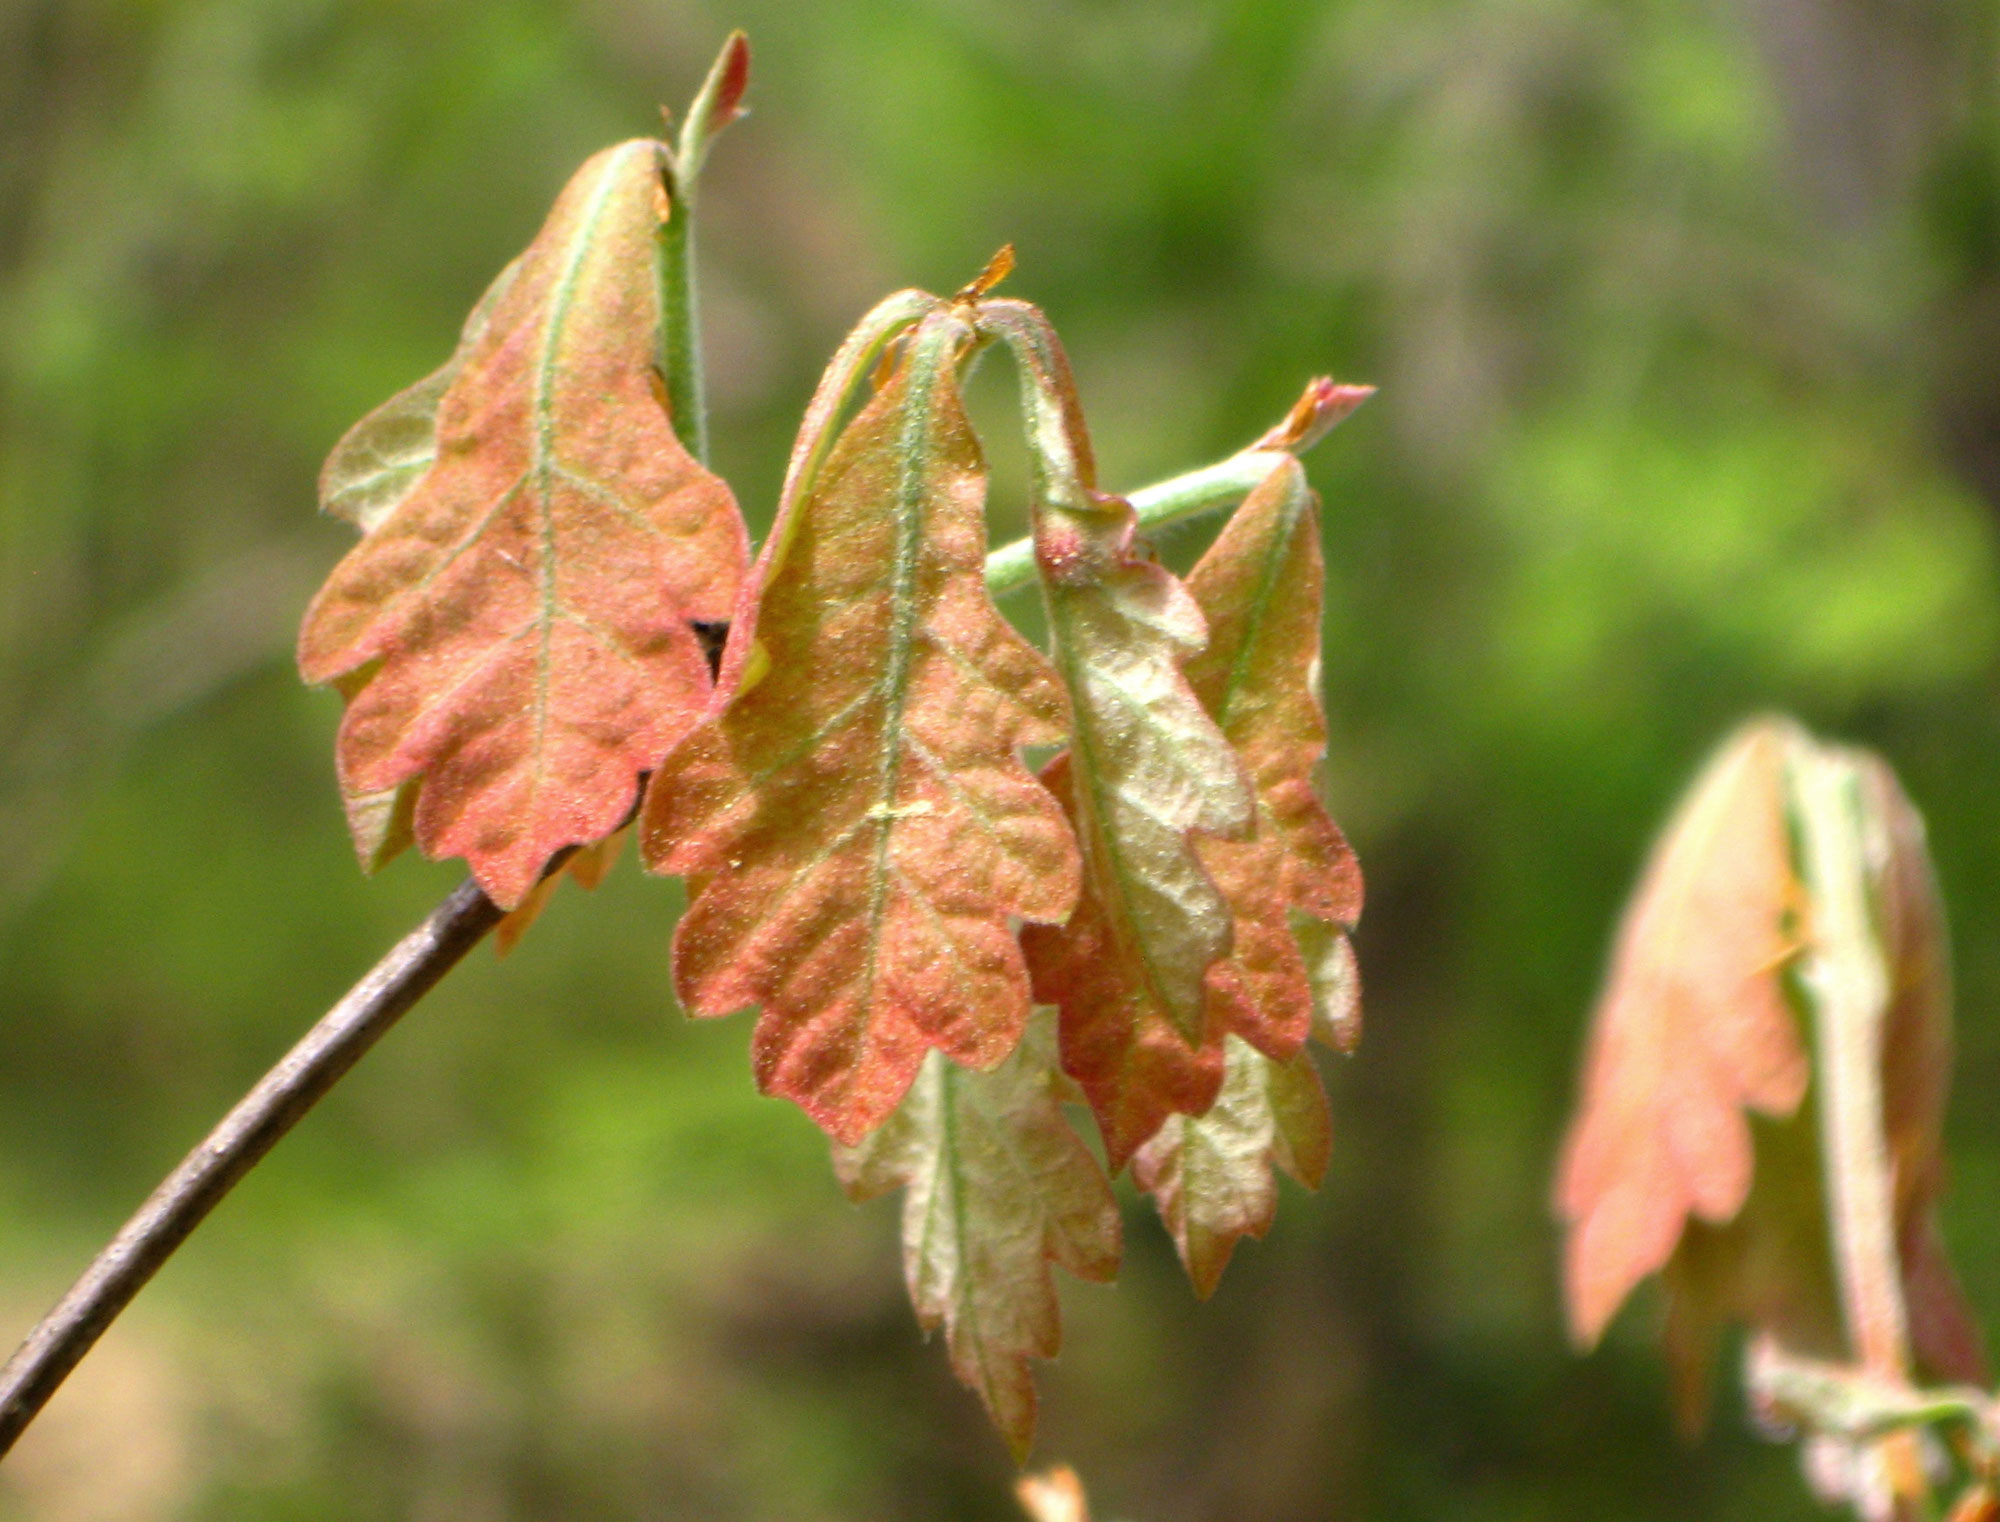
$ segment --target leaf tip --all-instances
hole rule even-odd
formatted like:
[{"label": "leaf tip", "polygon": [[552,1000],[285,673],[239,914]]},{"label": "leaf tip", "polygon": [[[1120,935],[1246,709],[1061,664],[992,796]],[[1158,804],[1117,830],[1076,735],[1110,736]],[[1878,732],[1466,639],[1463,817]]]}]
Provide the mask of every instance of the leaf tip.
[{"label": "leaf tip", "polygon": [[713,75],[717,80],[711,130],[718,131],[746,114],[743,104],[749,83],[751,56],[747,35],[742,29],[735,29],[729,35],[714,67]]}]

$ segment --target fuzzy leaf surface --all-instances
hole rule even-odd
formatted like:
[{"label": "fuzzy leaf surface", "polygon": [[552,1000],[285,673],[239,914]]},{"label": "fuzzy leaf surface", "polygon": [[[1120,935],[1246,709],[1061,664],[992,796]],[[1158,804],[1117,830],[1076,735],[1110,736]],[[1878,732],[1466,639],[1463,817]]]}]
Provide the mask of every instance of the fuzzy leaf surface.
[{"label": "fuzzy leaf surface", "polygon": [[1591,1343],[1639,1280],[1665,1267],[1690,1216],[1717,1225],[1733,1220],[1750,1196],[1754,1151],[1747,1110],[1782,1119],[1796,1111],[1808,1087],[1807,1055],[1780,976],[1797,947],[1792,919],[1799,897],[1788,854],[1783,776],[1789,728],[1765,721],[1740,731],[1711,759],[1657,843],[1621,926],[1605,988],[1593,1019],[1577,1118],[1568,1137],[1558,1182],[1557,1209],[1567,1224],[1566,1285],[1572,1332],[1581,1343]]},{"label": "fuzzy leaf surface", "polygon": [[1063,1116],[1053,1033],[1045,1017],[1031,1024],[1012,1055],[991,1072],[967,1072],[933,1051],[895,1114],[855,1148],[835,1147],[835,1167],[850,1196],[862,1201],[901,1186],[905,1191],[902,1222],[904,1268],[912,1300],[925,1329],[944,1328],[954,1370],[981,1398],[1020,1461],[1032,1443],[1037,1401],[1029,1360],[1056,1356],[1060,1341],[1060,1317],[1051,1263],[1091,1281],[1111,1280],[1121,1252],[1120,1217],[1104,1171]]},{"label": "fuzzy leaf surface", "polygon": [[1034,534],[1054,653],[1074,714],[1069,747],[1043,774],[1072,819],[1084,861],[1083,892],[1064,926],[1028,926],[1022,933],[1038,1000],[1059,1006],[1063,1064],[1081,1085],[1095,1112],[1114,1173],[1171,1113],[1201,1113],[1213,1102],[1223,1080],[1223,1032],[1206,1014],[1206,973],[1233,946],[1230,905],[1196,853],[1193,832],[1240,837],[1253,827],[1254,801],[1236,754],[1187,681],[1181,663],[1202,649],[1208,633],[1200,607],[1179,579],[1138,552],[1131,505],[1097,492],[1092,454],[1066,359],[1045,318],[1020,302],[982,302],[978,321],[1012,346],[1019,366],[1035,479]]},{"label": "fuzzy leaf surface", "polygon": [[[1233,949],[1207,970],[1208,1017],[1280,1063],[1296,1055],[1316,1020],[1347,1051],[1359,1037],[1359,1008],[1350,946],[1331,947],[1331,936],[1344,941],[1362,911],[1362,878],[1355,855],[1320,800],[1315,773],[1325,754],[1326,725],[1318,694],[1323,578],[1317,506],[1299,461],[1285,456],[1238,510],[1191,573],[1187,585],[1208,622],[1209,641],[1186,665],[1188,682],[1245,766],[1256,800],[1256,829],[1249,839],[1197,838],[1198,856],[1227,900],[1234,919]],[[1296,926],[1301,916],[1320,923],[1301,945]]]},{"label": "fuzzy leaf surface", "polygon": [[[490,312],[519,269],[518,258],[501,272],[469,315],[451,359],[436,371],[382,403],[353,426],[328,456],[317,483],[322,512],[345,519],[365,533],[372,531],[409,497],[437,460],[437,409],[484,331]],[[418,782],[414,779],[386,789],[358,793],[342,786],[343,807],[363,870],[372,873],[414,843],[413,824]],[[372,665],[345,674],[335,682],[344,700],[353,698],[375,673]]]},{"label": "fuzzy leaf surface", "polygon": [[652,253],[664,205],[661,144],[636,140],[598,153],[577,172],[472,338],[437,406],[437,460],[335,570],[307,612],[298,655],[309,682],[352,680],[337,751],[343,793],[357,799],[420,783],[410,826],[428,856],[463,855],[483,888],[505,909],[519,905],[557,850],[602,839],[629,813],[641,774],[656,764],[701,713],[712,683],[690,620],[721,620],[731,609],[747,555],[745,532],[727,487],[684,450],[659,397],[654,365],[660,316]]},{"label": "fuzzy leaf surface", "polygon": [[1277,1063],[1234,1034],[1225,1039],[1225,1078],[1215,1103],[1202,1116],[1171,1115],[1133,1157],[1133,1176],[1139,1187],[1153,1196],[1200,1299],[1212,1295],[1239,1239],[1264,1237],[1275,1218],[1278,1191],[1274,1169],[1280,1169],[1309,1188],[1317,1188],[1330,1157],[1331,1129],[1326,1096],[1309,1054],[1302,1050],[1286,1061]]},{"label": "fuzzy leaf surface", "polygon": [[837,1140],[855,1143],[893,1111],[933,1048],[970,1067],[989,1068],[1012,1049],[1029,1016],[1029,989],[1014,922],[1062,920],[1077,896],[1077,852],[1056,802],[1023,765],[1021,747],[1060,739],[1066,718],[1062,691],[1046,659],[1004,621],[984,589],[984,464],[959,397],[958,366],[973,333],[954,309],[932,302],[904,343],[883,386],[826,448],[842,395],[870,346],[850,344],[830,370],[794,457],[798,467],[732,633],[717,713],[678,749],[652,782],[642,824],[648,866],[703,879],[674,939],[677,988],[691,1013],[714,1016],[761,1004],[752,1053],[761,1088],[796,1101]]}]

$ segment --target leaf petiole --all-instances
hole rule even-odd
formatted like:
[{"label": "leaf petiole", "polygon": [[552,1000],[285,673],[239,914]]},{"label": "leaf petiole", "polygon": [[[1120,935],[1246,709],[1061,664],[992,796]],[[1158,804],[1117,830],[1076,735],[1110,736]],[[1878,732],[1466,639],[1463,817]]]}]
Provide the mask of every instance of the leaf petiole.
[{"label": "leaf petiole", "polygon": [[[1373,392],[1372,388],[1339,386],[1323,379],[1314,379],[1283,422],[1248,448],[1222,460],[1138,489],[1127,496],[1143,533],[1210,512],[1236,507],[1287,457],[1304,453]],[[988,593],[997,597],[1017,591],[1034,581],[1036,573],[1032,538],[1022,538],[990,553],[985,564]]]}]

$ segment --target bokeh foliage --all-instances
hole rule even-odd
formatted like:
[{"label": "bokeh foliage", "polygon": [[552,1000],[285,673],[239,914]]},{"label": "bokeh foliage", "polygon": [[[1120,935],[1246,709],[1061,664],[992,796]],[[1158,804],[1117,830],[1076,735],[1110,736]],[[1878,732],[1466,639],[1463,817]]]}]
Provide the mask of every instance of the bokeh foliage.
[{"label": "bokeh foliage", "polygon": [[[2000,14],[1982,0],[737,0],[362,0],[6,0],[0,32],[0,1302],[23,1329],[154,1180],[295,1034],[455,879],[411,861],[366,884],[354,872],[330,774],[336,700],[295,683],[288,647],[303,598],[349,541],[312,512],[312,474],[346,422],[443,359],[462,314],[578,161],[684,96],[728,25],[748,26],[759,53],[754,115],[716,155],[704,199],[718,462],[761,522],[811,379],[856,314],[895,285],[952,289],[1011,238],[1020,288],[1063,325],[1112,487],[1201,462],[1262,430],[1316,370],[1385,388],[1311,460],[1327,505],[1329,794],[1369,869],[1367,1037],[1356,1060],[1332,1066],[1334,1170],[1197,1307],[1159,1229],[1134,1205],[1124,1284],[1069,1292],[1069,1352],[1049,1378],[1043,1451],[1075,1461],[1109,1514],[1136,1517],[1810,1517],[1785,1451],[1756,1445],[1727,1404],[1701,1447],[1676,1446],[1641,1305],[1588,1362],[1563,1346],[1547,1182],[1605,941],[1647,838],[1697,756],[1745,709],[1776,705],[1884,752],[1927,814],[1958,936],[1961,1047],[1945,1230],[1977,1310],[2000,1328],[2000,664]],[[251,1179],[114,1332],[0,1476],[0,1509],[32,1520],[1009,1516],[1006,1457],[902,1302],[890,1206],[848,1207],[808,1121],[751,1090],[742,1021],[692,1026],[672,1011],[665,942],[679,893],[624,866],[591,902],[567,890],[509,963],[475,957]],[[1019,459],[997,447],[996,524],[1019,525]],[[995,420],[1010,403],[997,373],[974,399]]]}]

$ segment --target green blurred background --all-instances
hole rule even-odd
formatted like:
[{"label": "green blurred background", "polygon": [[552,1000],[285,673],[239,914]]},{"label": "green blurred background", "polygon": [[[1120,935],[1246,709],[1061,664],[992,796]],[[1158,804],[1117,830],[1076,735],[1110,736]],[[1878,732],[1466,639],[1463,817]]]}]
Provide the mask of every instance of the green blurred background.
[{"label": "green blurred background", "polygon": [[[350,539],[313,512],[314,470],[347,422],[444,358],[462,314],[584,156],[686,97],[728,25],[753,33],[755,115],[717,150],[703,210],[718,461],[761,522],[818,366],[863,307],[897,285],[957,286],[1005,239],[1070,342],[1110,485],[1131,486],[1235,448],[1321,370],[1384,387],[1311,461],[1327,505],[1329,794],[1367,866],[1367,1039],[1354,1061],[1331,1064],[1338,1155],[1321,1194],[1289,1190],[1271,1240],[1244,1248],[1212,1303],[1196,1305],[1149,1210],[1133,1203],[1118,1288],[1067,1287],[1068,1351],[1046,1374],[1042,1457],[1075,1461],[1111,1518],[1809,1518],[1790,1454],[1749,1437],[1733,1394],[1700,1444],[1675,1441],[1646,1297],[1588,1360],[1564,1346],[1546,1192],[1603,947],[1648,836],[1698,756],[1744,711],[1773,705],[1886,752],[1928,814],[1958,932],[1962,1025],[1947,1233],[1975,1306],[2000,1328],[2000,567],[2000,8],[1986,0],[1158,0],[0,0],[0,1335],[11,1341],[226,1104],[460,874],[410,859],[365,883],[346,843],[330,773],[336,700],[297,685],[288,650],[302,601]],[[803,1116],[752,1092],[743,1019],[691,1025],[672,1006],[666,943],[680,893],[626,864],[594,898],[568,889],[505,965],[479,951],[227,1203],[104,1342],[0,1475],[0,1515],[37,1522],[274,1519],[1006,1518],[1005,1452],[902,1300],[891,1204],[846,1205]],[[996,523],[1019,521],[1018,449],[996,442]],[[989,425],[1012,426],[998,367],[975,399]]]}]

